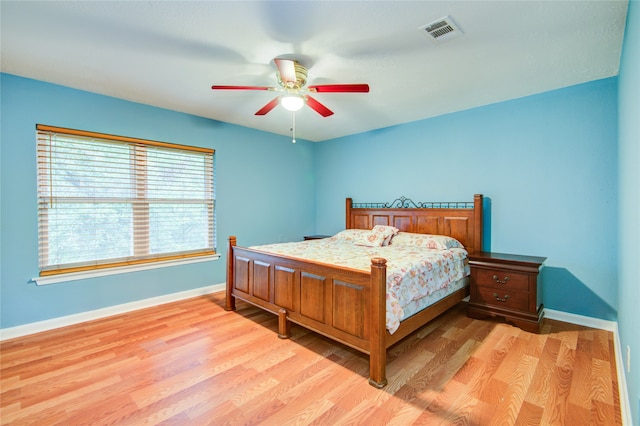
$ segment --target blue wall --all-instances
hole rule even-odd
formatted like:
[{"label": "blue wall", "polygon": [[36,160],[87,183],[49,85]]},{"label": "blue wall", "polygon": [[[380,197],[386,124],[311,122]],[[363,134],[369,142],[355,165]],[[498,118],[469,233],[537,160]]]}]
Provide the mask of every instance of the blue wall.
[{"label": "blue wall", "polygon": [[357,201],[391,201],[401,195],[420,201],[471,201],[474,193],[481,193],[488,197],[484,249],[499,252],[545,256],[543,299],[547,308],[606,319],[615,320],[618,301],[617,270],[617,78],[610,78],[524,98],[322,143],[317,148],[317,232],[332,233],[344,227],[344,198],[351,196]]},{"label": "blue wall", "polygon": [[[290,138],[102,96],[1,73],[1,130],[0,149],[1,159],[0,274],[1,306],[0,327],[5,328],[225,282],[226,256],[214,261],[42,286],[37,286],[29,281],[38,275],[36,197],[35,129],[36,123],[212,148],[216,149],[217,217],[218,221],[217,248],[224,255],[227,236],[236,234],[241,245],[297,240],[315,231],[315,207],[314,144],[304,140],[292,145]],[[258,211],[262,220],[256,221]]]},{"label": "blue wall", "polygon": [[631,350],[631,372],[626,373],[626,378],[633,421],[635,425],[640,424],[640,341],[638,328],[640,327],[640,286],[638,282],[638,265],[640,265],[640,49],[640,1],[630,1],[629,6],[619,80],[619,109],[620,113],[619,132],[619,247],[620,258],[619,281],[619,309],[618,314],[620,341],[625,361],[627,344]]}]

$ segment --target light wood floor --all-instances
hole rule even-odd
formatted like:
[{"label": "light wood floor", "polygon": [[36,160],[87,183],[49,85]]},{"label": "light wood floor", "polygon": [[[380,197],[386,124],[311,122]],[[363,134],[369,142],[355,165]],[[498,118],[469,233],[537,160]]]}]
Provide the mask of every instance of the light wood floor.
[{"label": "light wood floor", "polygon": [[236,313],[223,310],[223,294],[217,293],[7,341],[1,344],[1,424],[31,425],[172,424],[180,425],[257,424],[274,425],[297,424],[335,425],[344,424],[383,425],[435,424],[621,425],[621,419],[612,333],[545,319],[541,335],[532,334],[498,322],[467,319],[463,302],[390,349],[387,372],[389,383],[382,391],[367,384],[368,359],[362,354],[294,325],[291,340],[277,339],[277,318],[240,302]]}]

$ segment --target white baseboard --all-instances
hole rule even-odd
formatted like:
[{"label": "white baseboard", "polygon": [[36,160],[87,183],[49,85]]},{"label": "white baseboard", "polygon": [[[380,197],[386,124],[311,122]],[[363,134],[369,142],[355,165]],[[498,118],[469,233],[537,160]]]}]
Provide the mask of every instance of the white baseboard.
[{"label": "white baseboard", "polygon": [[84,322],[141,309],[190,298],[225,290],[225,284],[223,283],[155,297],[80,313],[22,325],[8,328],[0,329],[0,341],[28,335]]},{"label": "white baseboard", "polygon": [[617,322],[599,319],[545,308],[545,317],[551,319],[579,325],[610,331],[613,333],[615,355],[617,370],[617,377],[619,388],[622,422],[623,425],[632,425],[632,420],[625,374],[623,370],[625,365],[623,360],[622,351]]},{"label": "white baseboard", "polygon": [[602,329],[613,332],[617,330],[617,322],[613,321],[584,316],[576,314],[544,308],[544,317],[551,319],[592,328]]}]

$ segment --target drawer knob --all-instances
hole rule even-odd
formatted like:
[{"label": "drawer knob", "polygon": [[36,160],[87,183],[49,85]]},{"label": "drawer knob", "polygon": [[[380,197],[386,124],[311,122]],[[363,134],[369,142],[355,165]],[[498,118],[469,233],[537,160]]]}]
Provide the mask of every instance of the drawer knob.
[{"label": "drawer knob", "polygon": [[495,283],[501,284],[505,284],[509,281],[509,277],[507,276],[504,277],[504,279],[500,280],[498,276],[494,274],[492,278],[497,282]]},{"label": "drawer knob", "polygon": [[500,296],[496,293],[493,293],[493,295],[496,299],[498,301],[503,302],[507,302],[510,296],[508,294],[503,297],[504,298],[498,297]]}]

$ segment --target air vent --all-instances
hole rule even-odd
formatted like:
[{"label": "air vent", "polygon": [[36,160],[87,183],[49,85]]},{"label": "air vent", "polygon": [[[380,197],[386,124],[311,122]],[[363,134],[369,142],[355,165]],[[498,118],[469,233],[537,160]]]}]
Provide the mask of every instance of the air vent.
[{"label": "air vent", "polygon": [[445,17],[425,25],[419,28],[431,39],[440,42],[461,36],[463,33],[450,16],[445,16]]}]

